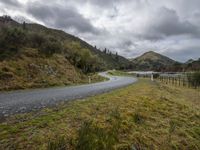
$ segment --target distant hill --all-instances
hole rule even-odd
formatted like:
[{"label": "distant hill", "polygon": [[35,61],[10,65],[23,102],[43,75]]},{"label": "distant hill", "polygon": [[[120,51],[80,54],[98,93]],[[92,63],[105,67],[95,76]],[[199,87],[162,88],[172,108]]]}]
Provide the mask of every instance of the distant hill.
[{"label": "distant hill", "polygon": [[184,64],[183,65],[184,71],[200,71],[200,58],[197,60],[195,60],[191,59]]},{"label": "distant hill", "polygon": [[38,87],[46,87],[56,85],[67,85],[77,83],[83,83],[88,82],[88,73],[93,73],[93,72],[111,69],[125,69],[131,66],[129,60],[117,54],[113,54],[107,51],[103,52],[79,38],[64,32],[64,31],[48,28],[39,24],[29,23],[24,23],[20,24],[8,16],[0,17],[0,90],[7,89],[16,89]]},{"label": "distant hill", "polygon": [[146,70],[162,71],[169,67],[170,66],[171,66],[177,63],[177,62],[167,57],[152,51],[148,51],[150,52],[147,52],[140,56],[134,59],[131,59],[132,64],[133,62],[134,70],[141,70],[148,71]]},{"label": "distant hill", "polygon": [[195,61],[194,59],[189,59],[189,60],[185,62],[185,64],[189,64]]}]

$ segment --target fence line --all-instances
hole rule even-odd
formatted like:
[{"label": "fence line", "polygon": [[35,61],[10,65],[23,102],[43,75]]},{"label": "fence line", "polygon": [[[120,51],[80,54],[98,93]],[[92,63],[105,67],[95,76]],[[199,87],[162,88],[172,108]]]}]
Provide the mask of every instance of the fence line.
[{"label": "fence line", "polygon": [[[180,75],[176,76],[170,75],[162,75],[154,74],[154,80],[159,81],[166,84],[170,84],[175,86],[179,86],[191,88],[200,88],[200,85],[199,84],[195,84],[193,83],[189,80],[189,76],[185,75],[181,75],[180,77]],[[151,75],[146,75],[142,74],[144,75],[137,75],[137,77],[150,78],[151,78]]]}]

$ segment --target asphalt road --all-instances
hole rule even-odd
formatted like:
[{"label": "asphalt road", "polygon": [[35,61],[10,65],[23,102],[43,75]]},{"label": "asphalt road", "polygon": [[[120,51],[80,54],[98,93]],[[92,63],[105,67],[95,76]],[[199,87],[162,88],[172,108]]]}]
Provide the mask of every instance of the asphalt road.
[{"label": "asphalt road", "polygon": [[107,72],[104,72],[99,74],[110,79],[109,81],[102,82],[84,85],[66,87],[39,89],[21,90],[6,92],[0,92],[0,118],[9,116],[9,115],[21,113],[28,112],[41,109],[42,108],[53,106],[57,104],[62,101],[74,100],[75,99],[83,98],[94,95],[104,93],[110,91],[114,89],[123,87],[133,83],[137,81],[137,79],[132,77],[126,77],[110,76],[105,73]]}]

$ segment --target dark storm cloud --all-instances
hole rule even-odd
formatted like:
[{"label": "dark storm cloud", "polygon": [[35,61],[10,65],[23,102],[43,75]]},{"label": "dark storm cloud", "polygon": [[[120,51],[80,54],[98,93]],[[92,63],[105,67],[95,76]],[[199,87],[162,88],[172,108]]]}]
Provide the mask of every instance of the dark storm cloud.
[{"label": "dark storm cloud", "polygon": [[12,6],[19,7],[20,5],[20,3],[16,0],[1,0],[0,3],[1,3],[8,6]]},{"label": "dark storm cloud", "polygon": [[58,5],[48,5],[32,3],[28,5],[28,10],[27,8],[28,13],[35,17],[37,19],[43,22],[48,25],[58,28],[66,29],[71,28],[76,29],[78,32],[85,33],[85,32],[97,34],[99,30],[92,26],[92,25],[89,20],[83,17],[75,8],[71,7],[65,7]]}]

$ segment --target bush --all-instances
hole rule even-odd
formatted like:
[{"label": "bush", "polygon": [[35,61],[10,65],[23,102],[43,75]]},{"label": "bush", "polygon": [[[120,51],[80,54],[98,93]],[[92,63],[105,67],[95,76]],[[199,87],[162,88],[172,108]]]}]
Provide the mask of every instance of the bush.
[{"label": "bush", "polygon": [[195,88],[200,87],[200,72],[196,72],[192,73],[189,73],[187,76],[190,87],[191,86]]},{"label": "bush", "polygon": [[101,70],[101,64],[102,64],[98,57],[92,54],[89,49],[83,48],[81,48],[80,43],[76,42],[71,42],[73,43],[65,43],[65,54],[67,59],[73,64],[77,67],[81,69],[84,73],[87,73]]},{"label": "bush", "polygon": [[19,48],[22,47],[25,42],[26,38],[26,34],[25,33],[22,29],[18,28],[2,28],[0,31],[0,44],[1,48],[4,48],[2,49],[7,50],[18,51]]},{"label": "bush", "polygon": [[45,54],[46,55],[50,56],[55,53],[61,53],[62,49],[62,45],[61,42],[60,42],[54,38],[52,37],[48,37],[48,38],[44,40],[46,41],[42,43],[40,50],[40,52]]},{"label": "bush", "polygon": [[18,28],[2,28],[0,31],[0,60],[5,60],[3,59],[9,58],[15,55],[24,44],[26,39],[26,35],[24,31],[22,29]]},{"label": "bush", "polygon": [[160,75],[158,73],[154,73],[153,76],[155,79],[159,78]]},{"label": "bush", "polygon": [[44,35],[41,33],[30,33],[28,34],[29,36],[28,35],[29,39],[28,39],[31,46],[32,47],[36,48],[40,48],[42,45],[46,40],[45,35]]}]

